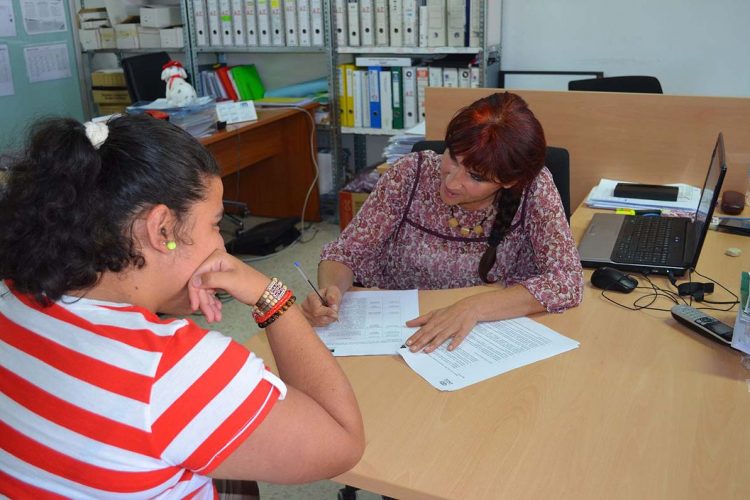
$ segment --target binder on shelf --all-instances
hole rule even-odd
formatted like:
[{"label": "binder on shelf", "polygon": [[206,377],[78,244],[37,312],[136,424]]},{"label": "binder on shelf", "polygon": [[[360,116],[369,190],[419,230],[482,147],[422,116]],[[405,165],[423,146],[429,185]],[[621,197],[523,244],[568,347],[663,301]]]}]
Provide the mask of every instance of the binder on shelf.
[{"label": "binder on shelf", "polygon": [[310,0],[310,18],[311,40],[312,46],[324,46],[324,34],[323,11],[323,4],[322,0]]},{"label": "binder on shelf", "polygon": [[446,46],[446,7],[445,0],[427,0],[428,20],[428,47],[442,47]]},{"label": "binder on shelf", "polygon": [[270,0],[256,0],[256,12],[258,27],[258,40],[259,46],[271,46],[271,10]]},{"label": "binder on shelf", "polygon": [[255,0],[245,0],[245,5],[244,9],[245,13],[245,28],[247,43],[248,46],[258,46],[258,36],[257,9]]},{"label": "binder on shelf", "polygon": [[373,4],[373,0],[359,0],[360,18],[360,37],[362,46],[374,46],[375,44],[374,7]]},{"label": "binder on shelf", "polygon": [[238,96],[229,76],[229,69],[227,66],[223,66],[216,69],[216,74],[228,98],[234,101],[238,101]]},{"label": "binder on shelf", "polygon": [[417,106],[416,69],[415,67],[407,67],[403,69],[403,102],[404,128],[410,128],[416,125],[418,122],[417,116],[418,112]]},{"label": "binder on shelf", "polygon": [[348,33],[348,45],[354,47],[361,45],[359,22],[359,0],[347,0],[347,11]]},{"label": "binder on shelf", "polygon": [[374,0],[373,8],[374,12],[375,46],[389,46],[389,29],[388,6],[388,0]]},{"label": "binder on shelf", "polygon": [[230,67],[226,74],[228,78],[233,90],[236,97],[233,101],[238,101],[238,102],[242,100],[240,96],[239,89],[234,77],[233,72],[232,74],[231,69]]},{"label": "binder on shelf", "polygon": [[221,26],[219,14],[219,0],[207,0],[206,4],[209,33],[209,41],[211,46],[221,46],[222,44]]},{"label": "binder on shelf", "polygon": [[271,46],[285,46],[284,10],[282,0],[270,0],[270,13],[271,35]]},{"label": "binder on shelf", "polygon": [[340,126],[348,126],[348,115],[347,82],[347,76],[346,72],[347,68],[347,64],[339,64],[337,67],[337,85],[339,101],[339,122]]},{"label": "binder on shelf", "polygon": [[452,67],[443,67],[443,87],[452,88],[458,88],[458,68]]},{"label": "binder on shelf", "polygon": [[246,35],[245,6],[245,0],[230,0],[232,16],[233,36],[233,44],[236,46],[244,46],[248,45]]},{"label": "binder on shelf", "polygon": [[470,69],[470,88],[480,88],[480,68],[476,66],[472,66]]},{"label": "binder on shelf", "polygon": [[353,94],[353,115],[354,119],[353,126],[359,128],[363,127],[363,121],[362,110],[363,108],[362,103],[363,99],[362,88],[362,80],[361,76],[363,71],[354,69],[353,74],[354,89]]},{"label": "binder on shelf", "polygon": [[429,66],[428,71],[428,86],[433,87],[442,87],[442,81],[443,77],[442,74],[442,67],[438,66]]},{"label": "binder on shelf", "polygon": [[381,121],[381,128],[389,130],[393,128],[392,91],[391,71],[381,69],[379,73],[380,83],[379,81],[380,97]]},{"label": "binder on shelf", "polygon": [[207,17],[206,13],[205,0],[193,0],[193,9],[195,24],[196,40],[196,44],[201,47],[209,46]]},{"label": "binder on shelf", "polygon": [[417,121],[420,122],[425,120],[425,90],[428,85],[429,79],[429,69],[425,66],[420,66],[416,68],[417,101]]},{"label": "binder on shelf", "polygon": [[418,18],[419,28],[418,45],[420,48],[424,48],[428,47],[428,17],[427,0],[419,0],[419,8],[418,10],[419,14]]},{"label": "binder on shelf", "polygon": [[465,68],[458,68],[458,88],[471,88],[471,68],[467,67]]},{"label": "binder on shelf", "polygon": [[219,12],[221,35],[221,43],[225,46],[230,46],[234,44],[233,37],[232,12],[230,0],[219,0]]},{"label": "binder on shelf", "polygon": [[381,68],[376,66],[368,68],[368,82],[370,128],[382,128],[381,114],[380,81]]},{"label": "binder on shelf", "polygon": [[240,65],[232,67],[229,72],[235,83],[240,100],[244,101],[249,100],[255,100],[263,98],[265,93],[265,89],[256,67],[252,64]]},{"label": "binder on shelf", "polygon": [[418,47],[418,7],[419,3],[418,0],[402,0],[403,12],[403,46],[408,47]]},{"label": "binder on shelf", "polygon": [[389,39],[391,47],[399,47],[403,46],[403,7],[402,0],[388,0],[389,10],[389,20],[390,28]]},{"label": "binder on shelf", "polygon": [[283,0],[285,35],[286,46],[298,46],[299,44],[297,29],[298,24],[297,15],[297,11],[298,7],[297,0]]},{"label": "binder on shelf", "polygon": [[366,128],[370,128],[369,90],[369,72],[366,70],[359,70],[361,82],[362,92],[361,107],[360,111],[362,115],[362,126]]},{"label": "binder on shelf", "polygon": [[467,4],[468,17],[467,22],[467,46],[472,47],[481,47],[482,31],[481,8],[481,0],[466,0]]},{"label": "binder on shelf", "polygon": [[348,45],[348,0],[334,0],[334,17],[336,33],[336,43],[338,47],[344,47]]},{"label": "binder on shelf", "polygon": [[354,102],[355,84],[355,77],[356,67],[352,64],[345,64],[346,82],[346,94],[347,104],[346,102],[347,115],[345,123],[347,127],[355,127],[355,106]]},{"label": "binder on shelf", "polygon": [[446,0],[447,45],[453,47],[461,47],[465,46],[466,30],[466,2],[469,0]]},{"label": "binder on shelf", "polygon": [[392,103],[392,111],[393,129],[404,129],[403,102],[403,71],[401,67],[393,67],[391,70],[392,91],[391,95]]},{"label": "binder on shelf", "polygon": [[298,9],[297,18],[298,21],[297,30],[299,45],[307,47],[312,45],[311,28],[310,0],[297,0]]}]

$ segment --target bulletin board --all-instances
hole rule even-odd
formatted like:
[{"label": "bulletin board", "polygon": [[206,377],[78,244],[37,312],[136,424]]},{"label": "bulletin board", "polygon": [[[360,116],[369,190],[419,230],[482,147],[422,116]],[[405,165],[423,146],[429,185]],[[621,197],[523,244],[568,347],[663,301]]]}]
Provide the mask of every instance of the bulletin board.
[{"label": "bulletin board", "polygon": [[[84,115],[76,54],[77,48],[74,43],[73,32],[77,25],[71,15],[71,0],[63,0],[54,6],[62,9],[60,16],[65,18],[65,24],[54,28],[31,20],[29,14],[25,23],[21,5],[23,0],[0,0],[0,28],[4,28],[0,37],[0,57],[4,57],[9,66],[0,61],[0,89],[8,90],[9,77],[6,70],[10,68],[13,94],[0,96],[0,153],[23,145],[24,135],[29,125],[39,118],[51,116],[68,116],[82,121]],[[32,70],[32,78],[40,81],[31,82],[25,54],[37,63]],[[15,36],[8,32],[9,23],[15,27]],[[67,73],[64,66],[65,55],[67,55]],[[56,78],[65,73],[70,75]],[[12,14],[7,6],[12,6]],[[12,15],[12,20],[7,17]]]}]

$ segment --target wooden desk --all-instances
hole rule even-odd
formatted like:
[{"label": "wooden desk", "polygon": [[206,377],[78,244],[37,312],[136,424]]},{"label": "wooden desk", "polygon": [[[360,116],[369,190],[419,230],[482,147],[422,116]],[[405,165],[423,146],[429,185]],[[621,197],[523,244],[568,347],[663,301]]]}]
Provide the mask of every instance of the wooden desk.
[{"label": "wooden desk", "polygon": [[[397,356],[338,358],[356,392],[365,420],[367,447],[361,463],[335,480],[396,498],[509,499],[750,499],[750,394],[745,379],[750,379],[750,372],[741,366],[739,354],[690,333],[666,312],[629,311],[607,302],[589,283],[591,271],[586,269],[586,286],[583,305],[562,314],[536,315],[534,319],[581,343],[580,348],[512,371],[454,393],[441,393],[426,383]],[[740,267],[750,253],[750,239],[710,231],[697,270],[737,290]],[[479,288],[419,292],[422,312],[451,303],[458,296],[483,291]],[[593,211],[579,208],[572,218],[573,233],[579,239]],[[265,334],[251,339],[249,347],[270,360]],[[727,246],[738,246],[744,251],[742,259],[723,255]],[[718,317],[733,324],[735,313],[714,313]],[[617,298],[632,304],[636,292]]]},{"label": "wooden desk", "polygon": [[[253,215],[277,218],[295,216],[300,217],[307,192],[315,177],[315,168],[310,154],[317,154],[317,145],[314,126],[311,139],[311,120],[304,112],[294,109],[258,109],[258,121],[229,126],[224,130],[200,140],[209,149],[221,167],[224,187],[224,199],[245,202]],[[305,213],[305,220],[321,221],[318,187],[316,183],[309,198]],[[318,104],[306,106],[311,113]]]}]

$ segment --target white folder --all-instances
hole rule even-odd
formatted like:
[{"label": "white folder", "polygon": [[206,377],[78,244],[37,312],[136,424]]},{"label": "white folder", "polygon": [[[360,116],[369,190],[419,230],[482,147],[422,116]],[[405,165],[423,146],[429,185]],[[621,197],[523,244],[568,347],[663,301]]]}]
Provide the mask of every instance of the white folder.
[{"label": "white folder", "polygon": [[260,46],[271,46],[271,23],[270,0],[256,0],[256,15],[258,26],[257,30],[258,34],[258,42]]},{"label": "white folder", "polygon": [[425,89],[427,88],[429,80],[429,70],[427,66],[416,67],[417,100],[417,120],[420,122],[425,120]]},{"label": "white folder", "polygon": [[443,87],[452,88],[458,88],[458,68],[452,67],[443,67]]},{"label": "white folder", "polygon": [[419,17],[418,22],[419,26],[418,28],[419,32],[418,41],[419,47],[423,48],[428,47],[428,17],[427,0],[419,0]]},{"label": "white folder", "polygon": [[469,18],[467,23],[469,34],[469,47],[481,47],[482,24],[480,15],[481,8],[480,8],[482,0],[465,0],[470,3],[469,5]]},{"label": "white folder", "polygon": [[286,46],[298,46],[299,42],[297,30],[298,25],[297,14],[298,5],[296,0],[283,0],[284,10],[284,22],[286,37]]},{"label": "white folder", "polygon": [[258,32],[257,13],[256,0],[245,0],[245,19],[247,46],[258,46]]},{"label": "white folder", "polygon": [[381,117],[381,128],[384,129],[389,130],[393,128],[392,97],[392,80],[390,71],[383,70],[379,72],[380,82],[380,95]]},{"label": "white folder", "polygon": [[342,47],[348,46],[348,0],[334,0],[334,12],[336,32],[336,42],[337,46]]},{"label": "white folder", "polygon": [[230,0],[219,0],[219,13],[222,45],[226,46],[230,46],[234,44],[233,37],[232,12]]},{"label": "white folder", "polygon": [[467,67],[465,68],[458,68],[458,88],[471,88],[471,68]]},{"label": "white folder", "polygon": [[354,127],[363,127],[363,108],[362,103],[363,99],[362,76],[363,70],[354,70],[353,75],[354,90],[353,94],[354,98],[353,100],[354,108],[353,106],[354,114]]},{"label": "white folder", "polygon": [[324,34],[323,11],[323,0],[310,0],[310,8],[311,42],[313,46],[324,46]]},{"label": "white folder", "polygon": [[347,8],[348,16],[347,14],[348,30],[348,45],[353,47],[361,45],[361,41],[359,27],[359,0],[347,0]]},{"label": "white folder", "polygon": [[271,46],[285,46],[284,10],[284,6],[282,0],[270,0],[270,12],[271,34]]},{"label": "white folder", "polygon": [[369,82],[369,70],[363,70],[359,71],[361,80],[362,94],[362,99],[361,103],[362,109],[362,126],[366,128],[371,128],[370,111],[370,97]]},{"label": "white folder", "polygon": [[195,23],[196,39],[197,46],[208,46],[208,27],[206,11],[205,0],[193,0],[193,10]]},{"label": "white folder", "polygon": [[375,46],[389,46],[389,23],[388,0],[374,0],[374,6],[373,4],[374,14],[375,36]]},{"label": "white folder", "polygon": [[447,45],[453,47],[463,47],[465,44],[466,30],[466,0],[446,0],[447,30]]},{"label": "white folder", "polygon": [[208,25],[209,31],[209,40],[211,46],[222,46],[221,26],[219,14],[219,0],[207,0],[206,6],[207,10]]},{"label": "white folder", "polygon": [[430,66],[428,70],[428,86],[433,87],[442,87],[443,83],[442,67],[436,66]]},{"label": "white folder", "polygon": [[298,40],[300,46],[312,46],[311,29],[310,0],[297,0],[298,9],[297,16],[298,23],[297,28]]},{"label": "white folder", "polygon": [[428,18],[428,47],[442,47],[446,46],[446,7],[445,0],[427,0]]},{"label": "white folder", "polygon": [[470,88],[480,88],[480,68],[476,66],[472,66],[470,69]]},{"label": "white folder", "polygon": [[403,46],[403,9],[402,0],[388,0],[389,10],[390,46],[395,47],[399,47]]},{"label": "white folder", "polygon": [[233,34],[233,44],[236,46],[247,46],[245,13],[245,0],[230,0],[232,16]]},{"label": "white folder", "polygon": [[403,10],[403,46],[408,47],[418,47],[418,29],[419,25],[418,18],[418,0],[402,0]]},{"label": "white folder", "polygon": [[359,0],[360,18],[360,37],[362,46],[375,46],[375,41],[374,9],[373,0]]},{"label": "white folder", "polygon": [[416,67],[405,67],[403,70],[403,102],[404,128],[410,128],[416,126],[418,122],[417,96],[416,79]]}]

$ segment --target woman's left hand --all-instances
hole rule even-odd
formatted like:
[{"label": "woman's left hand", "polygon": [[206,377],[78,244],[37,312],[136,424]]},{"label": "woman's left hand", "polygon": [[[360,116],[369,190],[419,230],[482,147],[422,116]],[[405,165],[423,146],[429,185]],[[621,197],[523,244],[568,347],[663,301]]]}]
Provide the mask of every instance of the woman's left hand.
[{"label": "woman's left hand", "polygon": [[407,340],[406,344],[413,353],[423,349],[427,353],[432,352],[448,339],[453,338],[447,350],[451,351],[459,345],[477,323],[477,315],[469,303],[460,301],[450,306],[435,310],[406,322],[407,326],[412,327],[421,326],[421,328]]}]

